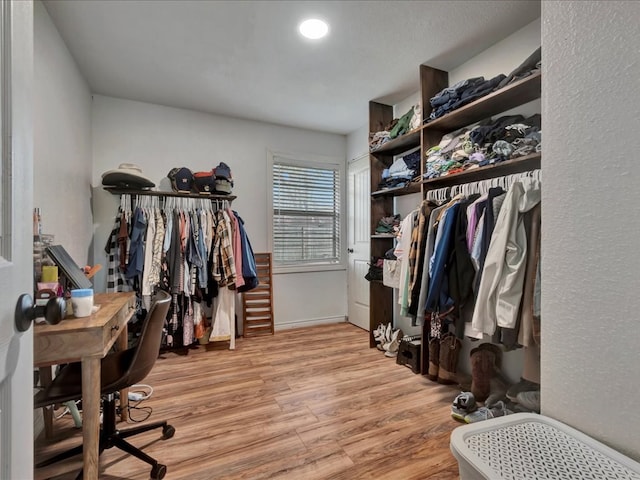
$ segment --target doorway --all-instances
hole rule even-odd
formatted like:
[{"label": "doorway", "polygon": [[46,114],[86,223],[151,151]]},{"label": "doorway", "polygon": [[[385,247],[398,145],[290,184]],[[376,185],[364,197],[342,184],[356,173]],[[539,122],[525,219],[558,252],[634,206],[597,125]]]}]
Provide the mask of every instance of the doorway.
[{"label": "doorway", "polygon": [[349,322],[365,330],[369,330],[369,284],[365,277],[370,259],[370,173],[369,158],[368,154],[350,161],[348,167],[348,316]]}]

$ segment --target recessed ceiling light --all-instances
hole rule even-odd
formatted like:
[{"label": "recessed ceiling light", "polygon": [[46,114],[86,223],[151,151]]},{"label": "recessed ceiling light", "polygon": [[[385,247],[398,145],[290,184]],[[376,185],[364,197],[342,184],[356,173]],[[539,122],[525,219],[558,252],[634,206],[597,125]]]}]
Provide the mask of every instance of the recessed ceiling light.
[{"label": "recessed ceiling light", "polygon": [[311,39],[319,39],[327,35],[329,29],[328,25],[324,21],[317,19],[308,19],[299,24],[299,29],[300,33],[305,37]]}]

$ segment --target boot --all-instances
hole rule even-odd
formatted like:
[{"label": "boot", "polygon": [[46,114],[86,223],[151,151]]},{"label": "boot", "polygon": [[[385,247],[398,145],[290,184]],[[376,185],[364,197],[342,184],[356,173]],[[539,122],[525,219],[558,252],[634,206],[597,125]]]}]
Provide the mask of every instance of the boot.
[{"label": "boot", "polygon": [[433,381],[437,381],[438,377],[439,366],[440,344],[440,339],[436,338],[431,338],[428,343],[429,361],[427,377],[428,378]]},{"label": "boot", "polygon": [[477,401],[484,401],[489,396],[491,388],[491,379],[496,368],[496,355],[494,351],[486,348],[477,347],[471,350],[470,355],[471,360],[472,380],[471,392],[472,392]]},{"label": "boot", "polygon": [[440,343],[439,367],[437,379],[438,383],[445,384],[457,384],[457,374],[456,376],[459,353],[461,346],[461,342],[454,334],[448,334],[443,337]]}]

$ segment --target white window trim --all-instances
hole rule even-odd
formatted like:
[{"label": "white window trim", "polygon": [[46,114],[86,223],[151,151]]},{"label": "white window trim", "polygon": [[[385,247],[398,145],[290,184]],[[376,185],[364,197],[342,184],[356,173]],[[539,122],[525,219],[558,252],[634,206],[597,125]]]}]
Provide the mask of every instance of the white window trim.
[{"label": "white window trim", "polygon": [[280,158],[291,162],[296,165],[311,167],[336,167],[340,178],[340,193],[341,197],[340,214],[340,226],[341,232],[339,250],[339,262],[331,264],[322,263],[312,264],[279,266],[274,263],[273,268],[273,274],[298,273],[343,270],[347,269],[346,242],[347,233],[346,208],[346,183],[345,162],[344,158],[303,153],[295,153],[274,151],[267,149],[267,201],[268,213],[267,226],[269,251],[273,252],[273,170],[274,158]]}]

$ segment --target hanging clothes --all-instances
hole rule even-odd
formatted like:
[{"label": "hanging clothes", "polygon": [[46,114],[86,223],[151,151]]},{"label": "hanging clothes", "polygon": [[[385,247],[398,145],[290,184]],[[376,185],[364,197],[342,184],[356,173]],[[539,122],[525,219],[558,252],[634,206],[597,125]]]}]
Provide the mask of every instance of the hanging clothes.
[{"label": "hanging clothes", "polygon": [[436,237],[436,242],[431,260],[430,274],[431,278],[425,306],[426,310],[430,312],[444,312],[451,309],[453,302],[449,294],[447,265],[453,245],[454,233],[454,229],[456,221],[456,217],[460,204],[459,200],[455,200],[452,205],[443,212],[443,217],[440,221],[438,227],[439,231]]},{"label": "hanging clothes", "polygon": [[398,241],[394,253],[400,266],[400,273],[398,299],[398,303],[400,306],[400,315],[407,316],[409,299],[409,279],[410,275],[409,256],[411,245],[412,230],[418,214],[418,210],[414,210],[405,217],[401,223],[400,230],[398,237]]},{"label": "hanging clothes", "polygon": [[436,232],[435,228],[437,224],[437,220],[442,212],[448,207],[446,205],[432,209],[427,226],[427,237],[423,257],[423,274],[420,286],[417,309],[418,315],[424,316],[426,309],[426,301],[429,289],[431,257],[432,257],[435,244]]},{"label": "hanging clothes", "polygon": [[215,313],[213,316],[213,320],[212,330],[209,342],[231,340],[232,327],[235,323],[235,292],[226,287],[219,289],[219,294],[215,302]]},{"label": "hanging clothes", "polygon": [[239,293],[251,290],[257,287],[259,284],[254,254],[250,241],[244,226],[244,222],[237,212],[233,211],[233,213],[237,220],[237,224],[239,229],[241,241],[242,271],[242,276],[244,281],[244,285],[238,288]]},{"label": "hanging clothes", "polygon": [[[224,203],[216,210],[211,202],[198,199],[167,197],[161,207],[159,199],[139,195],[132,215],[130,205],[123,194],[118,215],[105,249],[109,255],[110,269],[109,284],[111,289],[128,288],[127,281],[134,287],[149,309],[151,295],[159,288],[171,292],[172,301],[164,336],[163,345],[170,347],[189,346],[204,334],[203,305],[212,306],[212,341],[229,340],[231,349],[235,347],[235,296],[238,290],[249,290],[258,286],[257,271],[252,249],[242,219]],[[127,211],[122,210],[122,205],[128,205]]]},{"label": "hanging clothes", "polygon": [[493,335],[497,326],[511,328],[515,326],[522,294],[527,254],[527,238],[521,215],[530,210],[540,202],[540,186],[538,182],[530,182],[526,184],[515,182],[507,193],[493,232],[484,265],[471,326],[476,337],[480,339],[482,333]]},{"label": "hanging clothes", "polygon": [[104,249],[107,256],[107,282],[106,293],[123,292],[131,291],[131,286],[128,284],[124,274],[124,270],[121,266],[120,260],[121,252],[121,248],[120,236],[123,224],[125,233],[127,230],[126,218],[120,208],[115,217],[114,226],[108,238]]},{"label": "hanging clothes", "polygon": [[213,246],[214,251],[213,262],[213,277],[221,287],[235,283],[236,277],[235,264],[233,258],[232,235],[230,228],[228,216],[224,210],[219,210],[216,215],[216,225]]},{"label": "hanging clothes", "polygon": [[[428,276],[428,272],[425,268],[424,256],[429,232],[429,222],[432,211],[438,206],[430,201],[426,200],[422,202],[420,209],[417,229],[415,231],[415,242],[413,234],[411,248],[410,261],[413,260],[413,264],[412,275],[410,275],[410,295],[409,306],[407,311],[412,320],[413,327],[422,321],[424,311],[419,309],[419,303],[420,293],[422,286],[423,277]],[[421,318],[418,318],[419,312]]]}]

